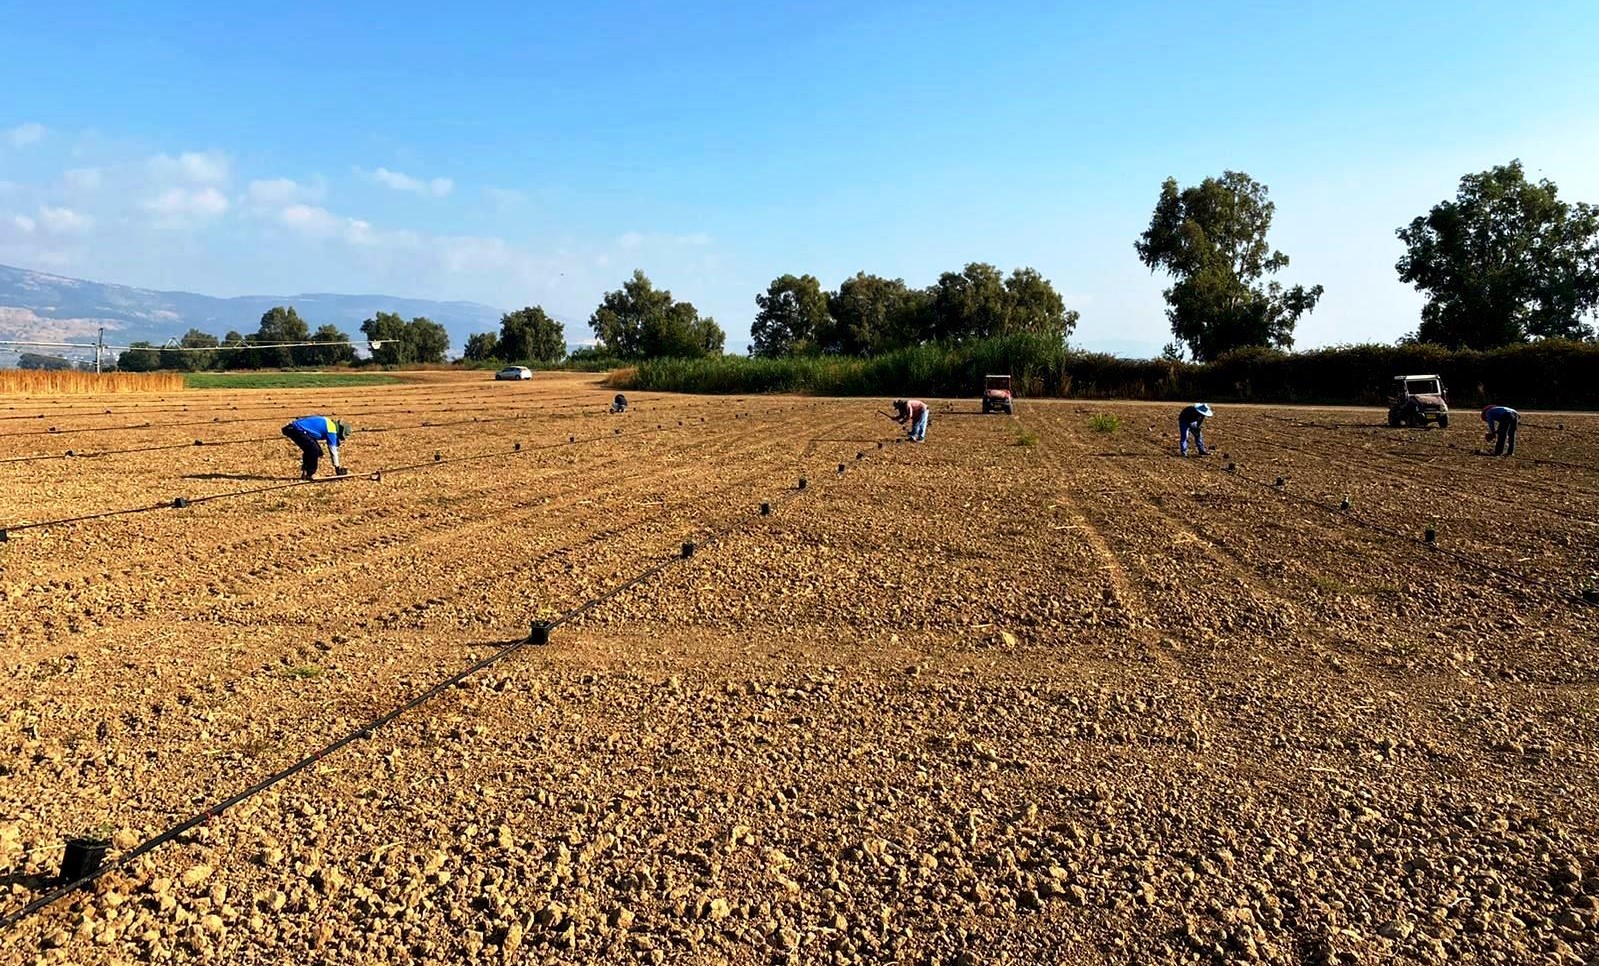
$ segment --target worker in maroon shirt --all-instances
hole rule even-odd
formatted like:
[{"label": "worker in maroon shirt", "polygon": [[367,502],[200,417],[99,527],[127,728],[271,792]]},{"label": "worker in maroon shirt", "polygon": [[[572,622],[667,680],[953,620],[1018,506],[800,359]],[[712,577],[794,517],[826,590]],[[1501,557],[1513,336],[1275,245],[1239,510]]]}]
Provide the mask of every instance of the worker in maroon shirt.
[{"label": "worker in maroon shirt", "polygon": [[930,417],[929,407],[923,401],[901,399],[895,401],[896,421],[907,426],[908,436],[912,442],[924,442]]}]

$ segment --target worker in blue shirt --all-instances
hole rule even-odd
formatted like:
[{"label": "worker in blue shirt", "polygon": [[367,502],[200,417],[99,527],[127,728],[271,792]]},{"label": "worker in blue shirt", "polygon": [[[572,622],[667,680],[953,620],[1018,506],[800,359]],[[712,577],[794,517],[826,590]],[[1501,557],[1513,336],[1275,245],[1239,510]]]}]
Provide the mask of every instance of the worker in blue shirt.
[{"label": "worker in blue shirt", "polygon": [[326,442],[336,473],[343,476],[345,472],[341,464],[338,444],[350,433],[350,427],[332,418],[314,415],[297,419],[281,428],[283,435],[297,444],[302,452],[302,480],[312,480],[315,476],[322,451],[322,443]]},{"label": "worker in blue shirt", "polygon": [[1205,420],[1214,414],[1209,404],[1203,403],[1186,406],[1179,415],[1179,445],[1180,455],[1186,457],[1188,453],[1189,436],[1192,435],[1197,446],[1198,455],[1205,457],[1208,453],[1202,431],[1202,426]]},{"label": "worker in blue shirt", "polygon": [[1482,412],[1482,418],[1487,426],[1484,441],[1496,441],[1494,456],[1513,456],[1515,452],[1516,438],[1519,425],[1519,412],[1509,407],[1494,405],[1485,408]]}]

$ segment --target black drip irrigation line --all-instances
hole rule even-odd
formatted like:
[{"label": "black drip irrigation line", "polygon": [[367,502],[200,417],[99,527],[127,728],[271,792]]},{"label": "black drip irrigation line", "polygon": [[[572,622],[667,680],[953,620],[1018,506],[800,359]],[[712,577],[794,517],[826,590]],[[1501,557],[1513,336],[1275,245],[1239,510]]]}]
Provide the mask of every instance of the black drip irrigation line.
[{"label": "black drip irrigation line", "polygon": [[[1296,420],[1264,412],[1263,417],[1299,428],[1316,428],[1336,430],[1348,429],[1376,440],[1393,429],[1383,425],[1371,424],[1345,425]],[[1518,462],[1566,468],[1599,473],[1599,465],[1580,463],[1544,457],[1522,455],[1515,457]],[[1558,426],[1522,421],[1522,426],[1553,431],[1580,432],[1562,424]],[[1465,449],[1451,440],[1442,440],[1439,445],[1455,453],[1462,453]],[[1415,458],[1418,454],[1392,450],[1388,455],[1404,458]],[[1481,452],[1482,447],[1474,447],[1472,453]]]},{"label": "black drip irrigation line", "polygon": [[[56,519],[15,524],[0,528],[0,543],[9,541],[10,533],[168,509],[184,509],[195,504],[210,502],[296,487],[336,483],[361,478],[379,482],[385,474],[413,471],[435,466],[489,460],[565,448],[606,440],[625,438],[618,428],[612,435],[585,437],[569,436],[565,442],[524,445],[516,442],[511,449],[446,458],[439,452],[430,460],[378,469],[360,476],[349,474],[310,480],[296,480],[191,498],[179,497],[167,502]],[[630,435],[635,436],[660,433],[664,428],[646,428]]]},{"label": "black drip irrigation line", "polygon": [[[61,429],[53,426],[43,430],[32,430],[0,434],[0,439],[30,436],[112,432],[191,427],[198,425],[210,426],[249,423],[271,422],[284,418],[281,411],[272,415],[232,418],[214,417],[207,422],[190,421],[157,423],[151,422],[110,426],[86,427]],[[430,413],[453,413],[473,410],[471,406],[432,408],[419,404],[406,408],[349,410],[339,414],[339,418],[377,416],[412,415],[426,415]],[[590,403],[576,403],[544,408],[519,414],[514,418],[548,415],[586,409],[599,411],[600,401]],[[514,417],[489,417],[497,419]]]},{"label": "black drip irrigation line", "polygon": [[[209,441],[198,438],[191,443],[177,443],[103,450],[67,451],[63,453],[35,454],[0,458],[0,464],[30,462],[74,458],[95,458],[107,456],[187,449],[201,447],[215,447],[277,441],[283,437],[279,434],[271,436]],[[539,414],[515,414],[506,416],[476,417],[438,422],[424,422],[415,426],[396,426],[364,428],[358,430],[359,436],[422,429],[445,428],[467,425],[495,423],[531,418]]]},{"label": "black drip irrigation line", "polygon": [[1599,597],[1563,591],[1545,581],[1504,568],[1470,554],[1437,544],[1435,531],[1429,529],[1423,537],[1360,516],[1352,512],[1346,504],[1332,504],[1288,491],[1286,477],[1278,477],[1272,481],[1257,479],[1239,472],[1235,462],[1228,462],[1225,467],[1215,466],[1213,470],[1229,478],[1253,484],[1276,493],[1282,498],[1321,510],[1345,522],[1406,542],[1417,544],[1433,552],[1548,594],[1556,599],[1587,607],[1599,607]]},{"label": "black drip irrigation line", "polygon": [[[222,813],[296,775],[347,746],[373,737],[376,731],[483,670],[530,646],[546,646],[553,630],[574,621],[603,604],[636,587],[672,567],[693,558],[698,549],[712,546],[773,512],[773,500],[761,503],[759,514],[736,520],[697,542],[684,542],[678,553],[659,562],[604,593],[587,600],[551,620],[531,623],[529,636],[502,645],[494,652],[430,687],[400,705],[240,791],[213,804],[126,851],[113,860],[73,880],[61,884],[0,920],[0,933],[11,929],[26,919],[195,828],[217,819]],[[774,501],[780,505],[807,493],[803,478],[795,489],[786,490]]]}]

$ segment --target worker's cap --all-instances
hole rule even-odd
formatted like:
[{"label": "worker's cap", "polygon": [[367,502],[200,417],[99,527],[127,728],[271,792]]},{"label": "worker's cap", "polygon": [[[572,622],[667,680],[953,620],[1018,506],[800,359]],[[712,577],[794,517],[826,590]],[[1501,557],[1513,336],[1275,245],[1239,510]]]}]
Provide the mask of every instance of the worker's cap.
[{"label": "worker's cap", "polygon": [[354,427],[343,420],[337,421],[338,435],[340,439],[345,438],[354,432]]},{"label": "worker's cap", "polygon": [[1483,409],[1481,414],[1483,419],[1487,420],[1489,411],[1494,407],[1488,406]]},{"label": "worker's cap", "polygon": [[1195,406],[1195,411],[1202,416],[1208,418],[1213,415],[1213,410],[1207,403],[1200,403]]},{"label": "worker's cap", "polygon": [[905,399],[896,399],[893,403],[894,408],[902,410],[908,408],[908,401]]}]

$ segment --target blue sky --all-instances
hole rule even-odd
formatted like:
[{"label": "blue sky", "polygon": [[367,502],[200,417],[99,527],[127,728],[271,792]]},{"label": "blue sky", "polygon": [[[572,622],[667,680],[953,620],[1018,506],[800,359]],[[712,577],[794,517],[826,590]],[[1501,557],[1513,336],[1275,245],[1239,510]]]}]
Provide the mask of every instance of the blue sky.
[{"label": "blue sky", "polygon": [[1322,306],[1300,326],[1300,345],[1393,339],[1414,327],[1420,300],[1395,278],[1396,228],[1453,192],[1460,175],[1517,157],[1573,200],[1599,201],[1599,5],[1588,2],[941,4],[576,3],[561,11],[528,4],[44,4],[0,0],[0,263],[113,282],[224,295],[340,291],[482,301],[507,309],[534,302],[571,321],[574,340],[601,293],[637,267],[717,318],[742,347],[758,293],[775,274],[812,272],[830,287],[859,269],[925,284],[972,259],[1040,269],[1082,314],[1078,343],[1148,353],[1169,339],[1160,289],[1132,250],[1166,175],[1190,183],[1232,167],[1269,184],[1279,209],[1272,240],[1294,260],[1282,280],[1326,285]]}]

